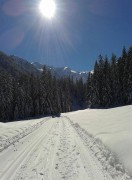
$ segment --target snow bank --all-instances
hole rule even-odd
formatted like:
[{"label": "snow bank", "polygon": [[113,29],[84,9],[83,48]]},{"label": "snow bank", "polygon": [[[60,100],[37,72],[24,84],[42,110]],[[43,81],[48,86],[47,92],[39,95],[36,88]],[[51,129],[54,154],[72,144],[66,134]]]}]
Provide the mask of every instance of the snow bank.
[{"label": "snow bank", "polygon": [[72,126],[75,128],[78,134],[81,138],[86,146],[92,151],[94,155],[102,165],[103,169],[109,173],[113,179],[118,180],[118,179],[127,180],[127,179],[130,180],[131,178],[128,172],[119,161],[117,157],[103,144],[100,140],[95,138],[84,129],[82,128],[76,123],[75,124],[71,122]]},{"label": "snow bank", "polygon": [[43,124],[48,118],[40,118],[42,119],[23,121],[14,122],[3,124],[5,123],[0,123],[0,152],[1,152],[12,144],[18,141],[24,137],[32,132]]},{"label": "snow bank", "polygon": [[111,151],[115,153],[117,157],[118,157],[128,170],[132,172],[132,105],[128,106],[127,106],[109,109],[90,109],[79,111],[69,113],[65,114],[64,115],[68,116],[74,123],[78,123],[80,126],[86,130],[96,138],[101,140]]},{"label": "snow bank", "polygon": [[1,123],[0,124],[0,129],[5,127],[6,125],[7,124]]}]

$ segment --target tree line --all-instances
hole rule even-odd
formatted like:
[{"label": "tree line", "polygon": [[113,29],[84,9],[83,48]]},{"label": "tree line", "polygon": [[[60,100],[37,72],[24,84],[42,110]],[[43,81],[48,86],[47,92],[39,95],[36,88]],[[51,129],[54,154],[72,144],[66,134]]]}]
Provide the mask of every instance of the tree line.
[{"label": "tree line", "polygon": [[4,53],[0,54],[0,58],[4,64],[0,70],[0,122],[7,122],[16,120],[21,119],[25,119],[29,117],[39,116],[58,115],[63,112],[68,112],[79,109],[83,109],[88,107],[93,108],[107,108],[119,106],[132,104],[132,46],[127,50],[123,48],[121,57],[117,58],[113,53],[111,59],[105,58],[100,55],[98,59],[95,63],[93,71],[89,73],[88,78],[85,84],[82,79],[76,81],[69,77],[65,77],[58,79],[52,75],[50,71],[44,65],[43,72],[39,74],[29,73],[20,72],[17,68],[13,72],[12,66],[16,65],[8,66],[6,62],[10,62],[10,58],[3,54]]},{"label": "tree line", "polygon": [[75,103],[79,104],[80,102],[80,108],[81,106],[81,100],[83,99],[81,96],[83,96],[83,91],[81,94],[82,94],[80,97],[80,94],[77,90],[76,85],[80,86],[80,93],[84,85],[81,79],[75,82],[71,78],[67,77],[61,78],[62,79],[57,79],[51,75],[51,73],[45,66],[41,75],[37,76],[33,74],[21,74],[13,76],[6,71],[2,70],[1,72],[0,70],[0,121],[5,122],[7,122],[30,117],[39,116],[58,115],[63,112],[68,112],[73,110],[74,109],[74,105]]},{"label": "tree line", "polygon": [[132,104],[132,47],[130,47],[127,51],[124,46],[121,57],[117,58],[116,55],[112,54],[110,61],[107,57],[103,58],[100,54],[98,61],[95,62],[94,71],[94,73],[89,73],[87,84],[86,96],[87,106],[93,108],[106,108]]}]

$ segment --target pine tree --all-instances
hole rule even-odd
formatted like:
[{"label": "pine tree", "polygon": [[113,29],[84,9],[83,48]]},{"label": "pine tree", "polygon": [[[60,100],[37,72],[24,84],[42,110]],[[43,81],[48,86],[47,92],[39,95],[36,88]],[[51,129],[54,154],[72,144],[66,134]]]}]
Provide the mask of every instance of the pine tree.
[{"label": "pine tree", "polygon": [[130,47],[128,51],[127,58],[127,87],[126,91],[127,97],[127,104],[132,104],[132,47]]},{"label": "pine tree", "polygon": [[8,122],[10,120],[11,114],[11,112],[12,114],[11,109],[13,98],[13,78],[3,71],[1,71],[0,74],[0,120],[4,122]]},{"label": "pine tree", "polygon": [[117,64],[117,59],[115,55],[113,54],[112,53],[111,62],[111,71],[110,75],[111,83],[111,98],[112,96],[111,102],[111,106],[117,106],[119,103],[119,76]]}]

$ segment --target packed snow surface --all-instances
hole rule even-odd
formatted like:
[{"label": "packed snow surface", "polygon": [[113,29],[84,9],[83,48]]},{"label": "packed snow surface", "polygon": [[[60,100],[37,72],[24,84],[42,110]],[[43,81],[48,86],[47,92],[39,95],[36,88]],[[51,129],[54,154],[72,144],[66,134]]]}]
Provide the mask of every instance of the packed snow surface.
[{"label": "packed snow surface", "polygon": [[121,161],[131,172],[132,174],[132,105],[128,106],[127,106],[109,109],[90,109],[68,113],[67,114],[68,117],[75,123],[77,123],[83,128],[95,137],[99,139],[111,149]]},{"label": "packed snow surface", "polygon": [[[0,180],[23,180],[21,179],[30,180],[28,179],[36,180],[132,180],[132,178],[130,174],[123,165],[119,161],[116,157],[100,140],[96,138],[97,136],[102,139],[103,134],[95,133],[99,127],[101,132],[101,125],[94,130],[94,127],[89,129],[88,121],[96,121],[92,123],[94,123],[97,127],[97,122],[95,122],[100,119],[94,115],[98,112],[101,116],[100,112],[101,110],[87,110],[71,113],[65,113],[60,117],[52,118],[50,117],[33,120],[9,123],[6,124],[0,123]],[[104,128],[105,130],[105,123],[106,114],[107,110],[102,110],[104,112],[102,118]],[[128,113],[128,109],[131,110],[131,106],[127,106],[127,110],[121,109],[123,110],[119,112],[123,115],[123,111]],[[119,113],[113,112],[108,115],[115,113],[115,117],[119,115]],[[109,138],[104,139],[106,144]],[[107,128],[104,132],[107,134]],[[109,132],[112,128],[110,125]],[[126,117],[128,121],[129,116]],[[93,119],[91,118],[93,113]],[[114,121],[113,118],[111,123]],[[114,111],[118,111],[118,109]]]}]

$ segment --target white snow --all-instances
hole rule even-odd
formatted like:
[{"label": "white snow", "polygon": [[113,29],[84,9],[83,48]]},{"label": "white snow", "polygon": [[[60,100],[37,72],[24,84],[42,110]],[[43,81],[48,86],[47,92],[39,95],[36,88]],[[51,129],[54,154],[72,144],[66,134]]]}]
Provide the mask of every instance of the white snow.
[{"label": "white snow", "polygon": [[94,70],[90,71],[91,74],[95,73],[94,72]]},{"label": "white snow", "polygon": [[72,70],[70,71],[73,73],[78,73],[76,71]]},{"label": "white snow", "polygon": [[78,123],[80,126],[86,130],[96,138],[98,138],[111,149],[112,152],[116,153],[116,154],[124,165],[132,172],[132,105],[128,106],[127,106],[109,109],[97,109],[90,109],[69,113],[67,113],[67,115],[74,123]]},{"label": "white snow", "polygon": [[[28,180],[30,179],[37,180],[87,180],[132,180],[132,178],[125,167],[128,167],[131,171],[131,148],[132,150],[131,141],[132,137],[131,132],[132,124],[131,120],[132,110],[132,106],[128,106],[124,107],[107,110],[86,110],[69,113],[65,113],[59,118],[52,118],[50,117],[33,120],[14,122],[4,124],[0,122],[0,180],[18,180],[23,179]],[[118,159],[110,150],[117,153],[122,163]],[[108,145],[111,150],[108,149],[104,144]],[[104,142],[102,143],[99,139],[100,139]],[[124,162],[125,168],[122,164]],[[126,151],[124,150],[126,145]]]},{"label": "white snow", "polygon": [[18,141],[32,132],[39,127],[45,122],[47,118],[43,119],[35,120],[30,121],[32,120],[22,121],[14,122],[3,124],[5,123],[0,123],[0,152],[1,152],[11,145],[12,144]]},{"label": "white snow", "polygon": [[68,69],[68,67],[64,67],[64,70]]},{"label": "white snow", "polygon": [[42,67],[40,70],[39,68],[39,71],[43,72],[43,71]]},{"label": "white snow", "polygon": [[81,74],[86,74],[88,72],[83,71],[81,72],[79,73]]}]

